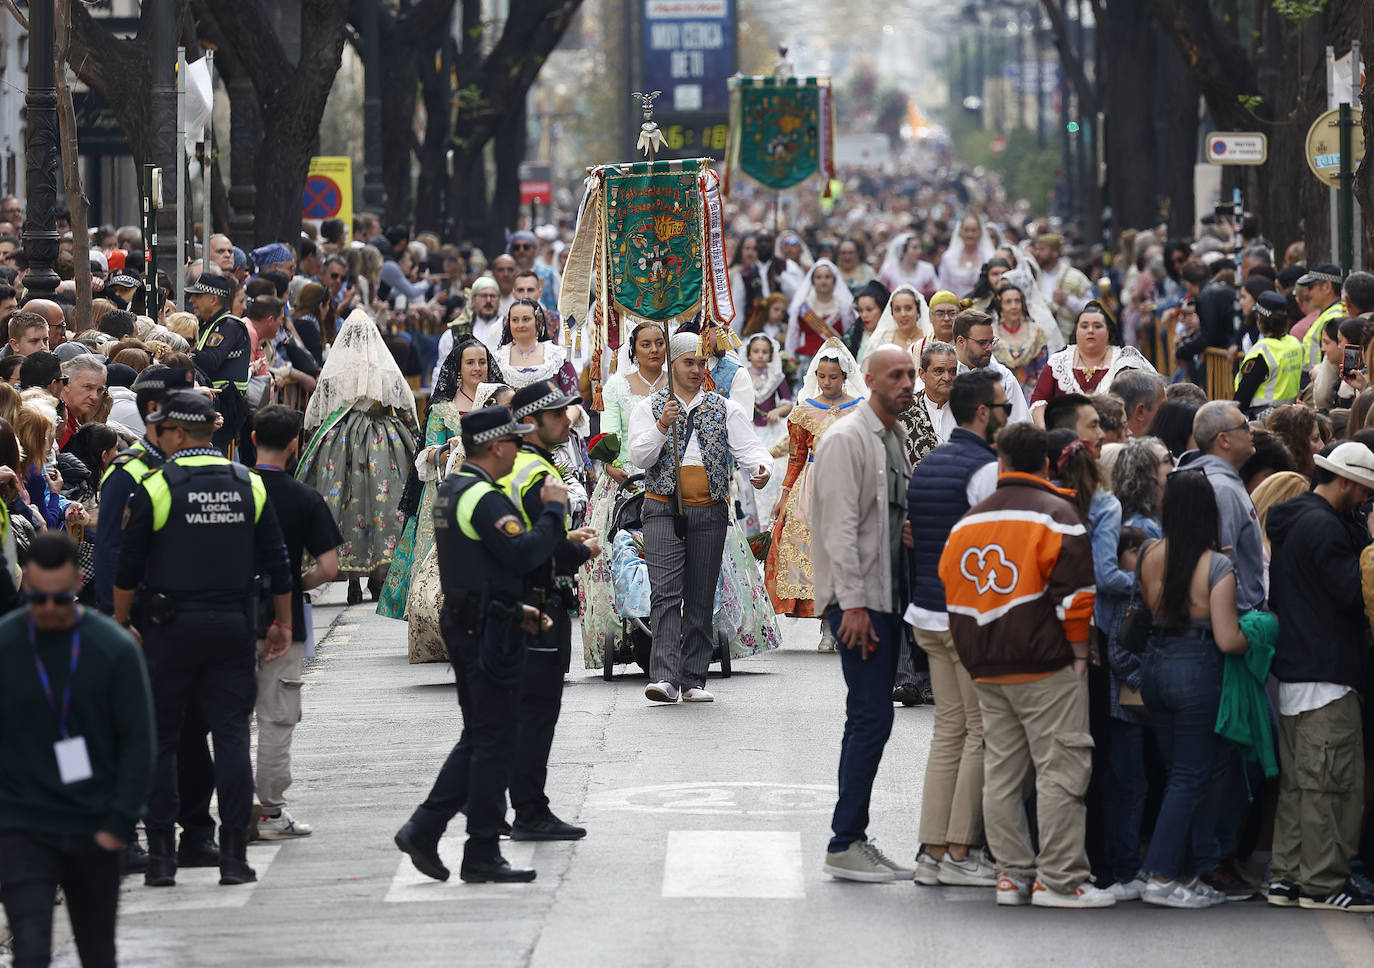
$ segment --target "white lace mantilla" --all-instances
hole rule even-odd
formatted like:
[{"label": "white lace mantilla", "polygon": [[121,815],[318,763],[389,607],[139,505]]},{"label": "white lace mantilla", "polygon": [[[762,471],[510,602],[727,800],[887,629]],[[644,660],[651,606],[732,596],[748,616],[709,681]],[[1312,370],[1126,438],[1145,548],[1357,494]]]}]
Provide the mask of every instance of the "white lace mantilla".
[{"label": "white lace mantilla", "polygon": [[561,345],[552,341],[542,341],[544,360],[542,364],[532,367],[523,367],[511,361],[511,355],[514,343],[500,345],[495,354],[503,376],[510,387],[518,389],[540,380],[550,380],[555,378],[561,370],[566,359],[566,352]]}]

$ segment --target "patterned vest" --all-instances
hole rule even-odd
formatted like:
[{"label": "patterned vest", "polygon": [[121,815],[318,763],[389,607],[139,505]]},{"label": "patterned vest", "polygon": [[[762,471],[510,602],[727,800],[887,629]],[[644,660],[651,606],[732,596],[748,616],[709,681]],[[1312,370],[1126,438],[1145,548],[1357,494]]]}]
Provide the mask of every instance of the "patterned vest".
[{"label": "patterned vest", "polygon": [[[701,402],[693,409],[697,415],[693,432],[700,449],[702,461],[706,471],[710,496],[713,500],[724,501],[728,499],[730,451],[726,426],[726,399],[717,393],[705,393]],[[670,441],[666,441],[657,460],[646,472],[645,483],[648,492],[666,496],[672,495],[676,488],[673,459],[673,448]],[[656,420],[661,417],[668,399],[669,388],[665,387],[650,396],[651,411]],[[685,450],[686,442],[684,436],[687,420],[685,410],[674,426],[673,433],[677,437],[679,454]]]}]

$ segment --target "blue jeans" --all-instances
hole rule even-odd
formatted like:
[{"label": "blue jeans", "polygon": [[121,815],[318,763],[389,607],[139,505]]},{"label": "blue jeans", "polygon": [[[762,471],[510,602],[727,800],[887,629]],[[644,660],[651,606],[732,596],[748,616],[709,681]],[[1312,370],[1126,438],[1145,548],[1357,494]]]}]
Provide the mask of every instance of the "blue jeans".
[{"label": "blue jeans", "polygon": [[1104,791],[1107,851],[1112,877],[1117,883],[1125,883],[1135,878],[1141,869],[1140,849],[1142,824],[1148,787],[1144,756],[1145,727],[1138,723],[1112,718],[1110,723],[1109,772]]},{"label": "blue jeans", "polygon": [[1221,857],[1216,833],[1219,799],[1217,792],[1218,738],[1214,732],[1222,683],[1223,656],[1211,639],[1164,636],[1152,643],[1142,662],[1142,695],[1153,720],[1167,772],[1166,787],[1144,868],[1159,877],[1186,880],[1216,867]]},{"label": "blue jeans", "polygon": [[[838,769],[838,797],[832,820],[833,835],[828,848],[831,852],[842,852],[853,842],[866,839],[872,786],[893,724],[894,710],[892,698],[898,652],[903,642],[901,623],[897,615],[868,609],[868,615],[878,639],[877,650],[864,659],[859,648],[850,649],[839,641],[842,669],[847,688],[846,717]],[[843,612],[833,605],[826,612],[826,619],[837,638]]]}]

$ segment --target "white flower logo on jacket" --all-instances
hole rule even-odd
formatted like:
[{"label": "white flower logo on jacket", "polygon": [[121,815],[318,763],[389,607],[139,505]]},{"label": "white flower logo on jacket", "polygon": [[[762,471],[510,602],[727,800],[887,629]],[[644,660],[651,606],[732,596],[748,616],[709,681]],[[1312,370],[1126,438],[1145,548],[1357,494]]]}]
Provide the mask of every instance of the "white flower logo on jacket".
[{"label": "white flower logo on jacket", "polygon": [[967,548],[960,560],[960,574],[974,585],[980,595],[991,590],[1003,595],[1009,595],[1017,586],[1019,574],[1015,564],[1008,560],[1002,547],[995,543],[980,547]]}]

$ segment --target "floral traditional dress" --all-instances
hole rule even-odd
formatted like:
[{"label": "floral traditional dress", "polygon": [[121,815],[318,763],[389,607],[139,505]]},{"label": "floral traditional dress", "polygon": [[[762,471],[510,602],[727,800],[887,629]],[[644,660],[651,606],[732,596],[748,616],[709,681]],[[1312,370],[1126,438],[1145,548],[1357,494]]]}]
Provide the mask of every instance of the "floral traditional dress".
[{"label": "floral traditional dress", "polygon": [[[787,500],[775,523],[765,571],[765,583],[775,611],[795,617],[815,617],[814,576],[811,549],[812,536],[808,516],[810,493],[809,467],[819,440],[827,429],[861,400],[856,399],[831,407],[809,397],[793,409],[788,419],[791,448],[787,474],[782,487],[790,489]],[[845,540],[843,536],[833,536],[838,540]]]},{"label": "floral traditional dress", "polygon": [[1041,373],[1045,366],[1050,352],[1043,331],[1028,318],[1023,318],[1018,330],[1010,330],[998,319],[995,329],[996,341],[994,351],[995,357],[1013,372],[1028,402],[1035,389]]},{"label": "floral traditional dress", "polygon": [[[604,553],[583,563],[578,574],[578,589],[585,668],[601,669],[608,644],[613,647],[623,634],[622,620],[615,607],[610,555]],[[617,372],[605,383],[602,391],[604,407],[600,422],[601,433],[618,435],[621,445],[619,460],[620,468],[632,476],[644,472],[628,458],[628,431],[631,413],[642,397],[635,395],[625,374]],[[618,486],[612,477],[603,470],[589,501],[586,523],[607,539]]]},{"label": "floral traditional dress", "polygon": [[399,509],[402,487],[415,453],[417,432],[412,414],[366,400],[336,409],[316,431],[299,462],[295,477],[321,494],[339,526],[345,540],[338,550],[340,575],[367,575],[392,563],[407,521]]}]

